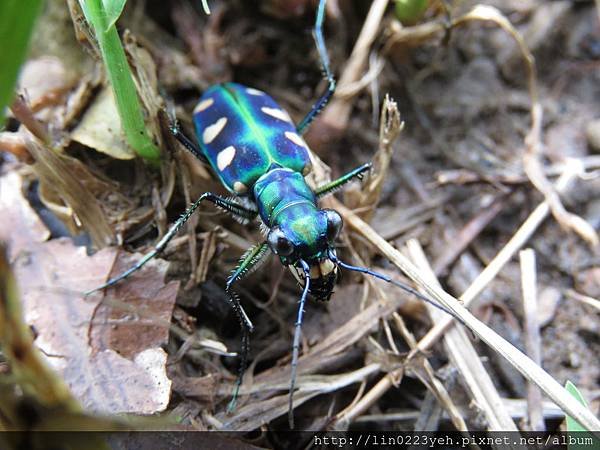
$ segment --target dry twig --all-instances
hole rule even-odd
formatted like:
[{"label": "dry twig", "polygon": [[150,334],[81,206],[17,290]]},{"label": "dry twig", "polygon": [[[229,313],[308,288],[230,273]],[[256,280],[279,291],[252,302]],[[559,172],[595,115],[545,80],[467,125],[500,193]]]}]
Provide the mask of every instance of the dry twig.
[{"label": "dry twig", "polygon": [[[475,404],[482,409],[488,422],[489,430],[517,431],[517,428],[510,416],[503,406],[501,398],[470,340],[468,335],[462,327],[454,327],[445,334],[444,339],[446,350],[453,364],[461,374]],[[410,240],[407,244],[410,255],[429,283],[441,287],[418,241]],[[430,315],[435,324],[444,317],[443,313],[432,306],[427,304]]]},{"label": "dry twig", "polygon": [[[536,277],[535,254],[532,249],[521,250],[519,254],[522,278],[521,279],[522,283],[523,303],[525,323],[525,345],[528,356],[537,364],[541,366],[541,338],[539,324],[537,318],[537,296]],[[528,409],[529,425],[533,431],[545,431],[545,426],[542,411],[542,398],[540,389],[532,383],[528,383],[527,401]]]}]

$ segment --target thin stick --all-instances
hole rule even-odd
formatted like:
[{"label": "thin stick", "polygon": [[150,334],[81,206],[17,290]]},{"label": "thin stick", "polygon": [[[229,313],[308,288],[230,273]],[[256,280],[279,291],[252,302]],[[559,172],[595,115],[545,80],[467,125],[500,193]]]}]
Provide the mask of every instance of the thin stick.
[{"label": "thin stick", "polygon": [[573,290],[570,289],[566,291],[566,295],[569,297],[593,307],[599,310],[600,310],[600,300],[596,299],[592,297],[581,294]]},{"label": "thin stick", "polygon": [[393,386],[394,382],[403,375],[404,368],[402,367],[386,374],[350,409],[346,410],[335,419],[335,429],[343,429],[347,427],[347,425],[353,422],[355,418],[361,415],[366,411],[384,394]]},{"label": "thin stick", "polygon": [[[530,248],[519,252],[521,271],[521,276],[525,325],[525,346],[528,356],[539,365],[541,364],[541,339],[538,318],[536,278],[536,260],[534,251]],[[532,431],[545,431],[545,426],[542,409],[542,397],[540,389],[532,383],[528,383],[527,392],[527,399],[529,423]]]},{"label": "thin stick", "polygon": [[[500,396],[465,330],[461,327],[453,327],[444,336],[445,348],[452,363],[460,373],[462,377],[473,402],[481,408],[488,422],[488,428],[492,430],[518,431],[514,422],[502,403]],[[411,258],[425,275],[429,282],[441,287],[418,241],[412,239],[406,242]],[[445,317],[441,312],[427,305],[432,321],[437,322]]]},{"label": "thin stick", "polygon": [[356,87],[355,83],[363,77],[363,71],[368,59],[371,47],[378,34],[379,27],[389,2],[389,0],[374,0],[371,6],[353,50],[339,80],[338,87],[342,92],[346,91],[346,95],[343,98],[336,94],[328,107],[322,114],[323,121],[330,124],[340,130],[345,130],[353,104],[352,98],[347,95],[348,90],[348,86]]}]

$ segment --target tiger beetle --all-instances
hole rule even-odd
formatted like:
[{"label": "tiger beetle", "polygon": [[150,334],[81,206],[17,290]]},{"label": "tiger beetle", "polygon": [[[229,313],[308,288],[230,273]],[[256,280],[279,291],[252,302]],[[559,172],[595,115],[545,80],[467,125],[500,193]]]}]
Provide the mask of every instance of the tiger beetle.
[{"label": "tiger beetle", "polygon": [[153,249],[134,266],[102,285],[86,293],[90,294],[113,285],[127,277],[160,253],[196,210],[204,200],[211,202],[245,224],[259,217],[266,232],[266,240],[250,248],[241,258],[239,263],[227,280],[225,290],[242,329],[241,359],[239,372],[228,411],[234,410],[247,361],[249,350],[249,335],[253,329],[252,323],[241,305],[233,286],[252,270],[271,252],[278,256],[282,264],[289,267],[303,287],[298,309],[293,340],[289,400],[289,426],[293,428],[293,400],[305,301],[310,293],[316,300],[329,300],[338,277],[338,267],[370,275],[397,286],[426,301],[434,303],[410,287],[372,270],[347,264],[338,259],[333,245],[342,228],[342,218],[335,210],[318,208],[318,200],[335,191],[352,180],[361,178],[372,167],[369,162],[335,180],[313,190],[307,184],[304,177],[311,171],[311,164],[307,145],[301,136],[332,97],[336,87],[322,33],[326,0],[319,0],[314,29],[314,37],[322,68],[328,84],[326,92],[321,96],[301,122],[295,127],[290,117],[270,96],[259,90],[234,83],[225,83],[213,86],[206,90],[194,110],[193,117],[199,146],[187,138],[174,123],[170,130],[183,146],[200,160],[209,165],[224,185],[235,197],[227,198],[208,192],[200,196],[180,217]]}]

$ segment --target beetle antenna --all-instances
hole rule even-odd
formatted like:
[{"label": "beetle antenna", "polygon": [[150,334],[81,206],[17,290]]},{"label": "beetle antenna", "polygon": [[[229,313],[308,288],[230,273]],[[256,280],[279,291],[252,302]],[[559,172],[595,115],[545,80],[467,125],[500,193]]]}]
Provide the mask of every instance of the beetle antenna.
[{"label": "beetle antenna", "polygon": [[425,296],[406,284],[397,281],[386,275],[379,273],[368,268],[350,265],[339,260],[335,254],[330,249],[329,254],[330,260],[341,267],[348,270],[362,273],[380,279],[400,288],[426,302],[457,319],[461,324],[465,325],[464,321],[452,311],[430,298]]},{"label": "beetle antenna", "polygon": [[294,429],[293,402],[293,398],[295,386],[297,370],[301,332],[301,327],[303,319],[304,306],[310,287],[310,267],[304,260],[300,260],[300,263],[304,272],[305,278],[305,283],[299,305],[294,335],[292,352],[291,373],[289,396],[289,403],[288,420],[290,428]]}]

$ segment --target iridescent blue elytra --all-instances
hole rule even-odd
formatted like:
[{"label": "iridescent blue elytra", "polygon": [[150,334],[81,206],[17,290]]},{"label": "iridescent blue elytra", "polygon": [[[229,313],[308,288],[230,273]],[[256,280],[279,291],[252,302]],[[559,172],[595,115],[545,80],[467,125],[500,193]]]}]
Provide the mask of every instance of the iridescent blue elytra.
[{"label": "iridescent blue elytra", "polygon": [[298,134],[290,116],[268,95],[261,91],[235,83],[226,83],[210,87],[203,95],[194,112],[193,118],[201,150],[224,185],[232,192],[238,195],[248,193],[258,178],[274,167],[283,167],[305,174],[310,170],[310,160],[305,142]]}]

